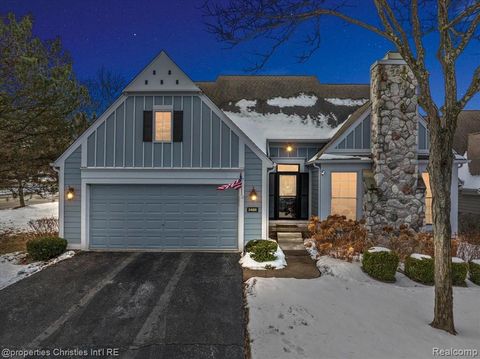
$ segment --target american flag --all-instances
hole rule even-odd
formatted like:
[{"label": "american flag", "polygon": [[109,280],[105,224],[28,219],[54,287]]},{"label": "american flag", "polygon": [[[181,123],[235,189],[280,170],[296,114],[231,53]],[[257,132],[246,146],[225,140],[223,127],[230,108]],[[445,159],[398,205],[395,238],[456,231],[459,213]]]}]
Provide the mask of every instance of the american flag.
[{"label": "american flag", "polygon": [[239,178],[233,182],[219,186],[218,188],[217,186],[217,190],[222,190],[233,189],[238,190],[242,188],[242,176],[241,173]]}]

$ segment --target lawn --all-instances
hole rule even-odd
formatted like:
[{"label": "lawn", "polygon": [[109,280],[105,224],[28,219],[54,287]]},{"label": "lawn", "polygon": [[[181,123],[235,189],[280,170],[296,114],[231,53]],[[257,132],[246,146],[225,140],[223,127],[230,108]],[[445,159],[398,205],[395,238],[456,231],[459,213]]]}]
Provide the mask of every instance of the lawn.
[{"label": "lawn", "polygon": [[250,334],[252,357],[265,359],[286,357],[295,358],[431,358],[435,349],[465,348],[476,349],[480,353],[480,313],[479,309],[480,287],[468,282],[468,288],[454,287],[455,314],[457,337],[429,327],[433,312],[433,287],[420,285],[397,272],[397,283],[389,284],[376,281],[367,276],[361,269],[359,263],[350,263],[322,256],[318,264],[323,277],[308,280],[265,278],[252,278],[247,283],[247,298],[250,319],[248,326]]}]

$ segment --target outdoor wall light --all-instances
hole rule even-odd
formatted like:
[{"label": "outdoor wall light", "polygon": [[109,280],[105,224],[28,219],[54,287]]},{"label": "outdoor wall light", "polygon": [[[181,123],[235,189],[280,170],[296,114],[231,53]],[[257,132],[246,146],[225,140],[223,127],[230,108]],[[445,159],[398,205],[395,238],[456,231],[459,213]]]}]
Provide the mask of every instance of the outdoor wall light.
[{"label": "outdoor wall light", "polygon": [[67,200],[73,200],[75,194],[74,192],[74,188],[70,187],[69,186],[66,194]]},{"label": "outdoor wall light", "polygon": [[292,152],[293,150],[293,146],[289,144],[286,146],[286,151],[288,152]]},{"label": "outdoor wall light", "polygon": [[256,192],[254,187],[252,187],[252,189],[249,194],[249,197],[251,201],[256,201],[257,199],[257,192]]}]

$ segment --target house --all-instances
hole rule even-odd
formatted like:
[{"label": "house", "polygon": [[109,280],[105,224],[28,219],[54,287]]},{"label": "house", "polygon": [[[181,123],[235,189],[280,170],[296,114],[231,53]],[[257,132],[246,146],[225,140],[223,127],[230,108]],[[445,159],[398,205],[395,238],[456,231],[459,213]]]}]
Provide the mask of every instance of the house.
[{"label": "house", "polygon": [[[60,235],[67,239],[71,248],[95,249],[196,250],[240,251],[248,240],[268,237],[269,226],[276,221],[303,221],[314,215],[324,218],[333,212],[357,219],[364,217],[373,232],[386,225],[397,226],[406,222],[418,230],[431,222],[431,198],[426,171],[428,159],[428,139],[426,122],[418,115],[415,81],[404,61],[396,53],[389,53],[371,67],[371,85],[339,85],[321,84],[314,76],[221,76],[212,82],[194,82],[162,51],[156,58],[127,85],[122,94],[54,163],[59,173],[60,203]],[[458,191],[452,190],[452,229],[456,232]],[[218,186],[242,178],[243,190],[217,190]],[[452,180],[452,189],[459,187],[456,165]],[[458,155],[455,162],[465,160]]]},{"label": "house", "polygon": [[458,124],[454,140],[454,149],[468,159],[468,163],[461,166],[459,169],[460,192],[459,197],[459,213],[466,214],[480,215],[480,111],[472,110],[467,111],[463,111],[459,117]]}]

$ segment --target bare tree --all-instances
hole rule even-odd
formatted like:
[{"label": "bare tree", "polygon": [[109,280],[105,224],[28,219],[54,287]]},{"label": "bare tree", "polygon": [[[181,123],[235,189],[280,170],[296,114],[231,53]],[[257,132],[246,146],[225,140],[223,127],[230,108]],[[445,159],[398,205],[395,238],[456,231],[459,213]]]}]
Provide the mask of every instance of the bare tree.
[{"label": "bare tree", "polygon": [[120,94],[126,84],[125,78],[120,74],[114,72],[102,66],[97,72],[95,77],[87,80],[85,84],[88,89],[90,97],[90,102],[85,109],[86,114],[90,116],[93,119],[102,114],[114,101]]},{"label": "bare tree", "polygon": [[[260,60],[254,65],[254,70],[262,68],[281,45],[289,41],[298,30],[308,30],[302,52],[299,57],[301,62],[307,59],[320,47],[320,24],[325,17],[333,17],[370,31],[391,42],[412,70],[418,82],[419,90],[419,104],[425,112],[428,123],[430,142],[430,158],[428,168],[433,197],[433,224],[435,251],[435,306],[432,326],[455,335],[451,270],[451,230],[450,215],[451,205],[450,194],[453,160],[453,140],[459,113],[480,89],[480,65],[474,70],[467,90],[460,95],[457,86],[458,59],[470,43],[479,37],[478,30],[480,19],[480,0],[372,0],[377,12],[377,20],[372,23],[357,17],[351,10],[356,1],[302,0],[235,0],[223,1],[207,0],[204,6],[208,29],[222,41],[232,46],[260,38],[270,40],[271,46],[258,56]],[[423,39],[430,32],[437,33],[439,40],[435,56],[442,69],[444,85],[444,95],[443,104],[437,104],[432,97],[429,72],[426,63],[427,49]]]}]

